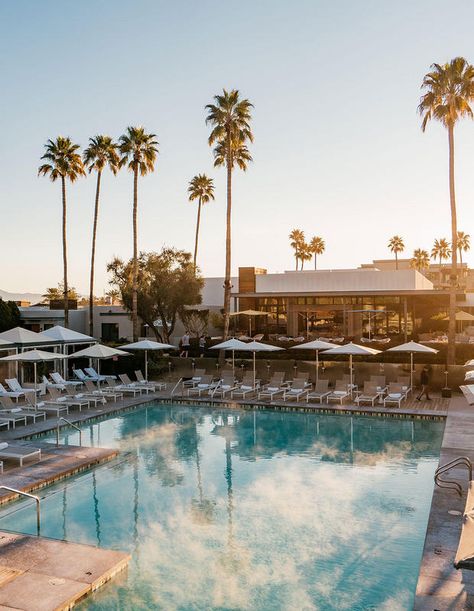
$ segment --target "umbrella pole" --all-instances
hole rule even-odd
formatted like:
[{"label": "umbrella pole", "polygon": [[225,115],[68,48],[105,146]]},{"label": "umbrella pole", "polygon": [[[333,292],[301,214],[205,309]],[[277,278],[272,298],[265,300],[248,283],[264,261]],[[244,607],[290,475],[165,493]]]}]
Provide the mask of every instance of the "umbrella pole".
[{"label": "umbrella pole", "polygon": [[256,382],[256,352],[254,349],[253,354],[253,360],[254,384],[254,388],[255,390]]},{"label": "umbrella pole", "polygon": [[235,352],[236,351],[232,350],[232,365],[233,377],[235,381]]},{"label": "umbrella pole", "polygon": [[249,316],[249,317],[249,336],[251,339],[252,335],[251,318],[251,316]]},{"label": "umbrella pole", "polygon": [[35,360],[34,365],[34,402],[35,412],[37,408],[37,364]]},{"label": "umbrella pole", "polygon": [[97,362],[97,366],[98,378],[97,382],[98,390],[100,390],[100,360],[98,357]]},{"label": "umbrella pole", "polygon": [[145,359],[145,380],[148,381],[148,365],[147,354],[147,350],[144,351]]},{"label": "umbrella pole", "polygon": [[352,354],[350,354],[349,364],[350,368],[350,393],[351,399],[353,396],[353,379],[352,360]]},{"label": "umbrella pole", "polygon": [[413,393],[413,352],[411,352],[410,355],[410,385]]},{"label": "umbrella pole", "polygon": [[319,352],[320,351],[316,350],[316,384],[318,383],[319,369]]}]

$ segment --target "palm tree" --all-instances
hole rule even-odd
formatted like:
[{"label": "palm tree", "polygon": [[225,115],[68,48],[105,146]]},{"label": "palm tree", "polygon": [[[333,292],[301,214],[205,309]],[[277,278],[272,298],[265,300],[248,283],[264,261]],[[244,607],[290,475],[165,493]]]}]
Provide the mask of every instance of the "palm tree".
[{"label": "palm tree", "polygon": [[396,270],[398,270],[398,254],[404,251],[405,246],[403,240],[400,236],[396,235],[389,240],[388,246],[391,252],[395,254]]},{"label": "palm tree", "polygon": [[322,255],[325,250],[325,243],[323,238],[317,236],[313,236],[309,244],[311,252],[314,256],[314,269],[317,270],[317,255]]},{"label": "palm tree", "polygon": [[94,278],[96,239],[98,219],[101,178],[103,170],[108,166],[115,176],[119,167],[120,158],[117,151],[117,145],[110,136],[102,135],[98,135],[89,139],[89,145],[83,153],[83,161],[90,174],[94,169],[97,173],[92,240],[90,275],[89,300],[89,335],[94,336],[93,308],[94,300]]},{"label": "palm tree", "polygon": [[193,262],[194,268],[196,271],[196,265],[198,245],[200,222],[201,208],[202,204],[208,203],[211,199],[214,200],[214,184],[212,179],[203,174],[198,174],[190,181],[188,189],[189,197],[189,201],[198,200],[198,207],[195,240],[195,244]]},{"label": "palm tree", "polygon": [[303,270],[305,261],[310,261],[313,257],[313,251],[309,243],[304,242],[300,247],[299,256],[301,263],[301,268],[299,269]]},{"label": "palm tree", "polygon": [[248,99],[241,99],[239,91],[235,90],[228,91],[224,89],[222,94],[214,96],[215,103],[206,106],[207,111],[206,124],[212,125],[212,130],[208,140],[210,146],[215,145],[214,152],[214,166],[225,166],[227,171],[227,200],[226,223],[226,253],[224,291],[224,339],[228,337],[231,290],[231,219],[232,197],[232,173],[236,165],[244,172],[247,168],[248,164],[252,159],[247,147],[247,142],[253,142],[253,136],[250,126],[252,105]]},{"label": "palm tree", "polygon": [[431,258],[435,260],[439,258],[439,282],[440,288],[442,283],[442,261],[448,259],[451,255],[451,251],[449,242],[444,238],[439,239],[435,239],[435,241],[431,253]]},{"label": "palm tree", "polygon": [[454,168],[454,126],[463,117],[472,117],[473,113],[470,104],[474,94],[474,67],[460,56],[443,65],[433,64],[429,73],[424,76],[421,88],[426,91],[421,98],[418,108],[419,112],[422,116],[422,128],[424,132],[428,123],[432,118],[438,121],[447,129],[448,135],[449,157],[449,184],[451,219],[451,246],[452,268],[450,278],[449,311],[448,344],[448,353],[447,360],[448,364],[455,364],[456,300],[457,270],[457,223]]},{"label": "palm tree", "polygon": [[429,268],[430,263],[430,259],[429,255],[427,251],[422,249],[415,249],[413,255],[412,259],[410,261],[410,266],[415,269],[419,271]]},{"label": "palm tree", "polygon": [[158,151],[158,142],[155,134],[146,133],[144,128],[140,126],[138,127],[128,127],[125,134],[119,137],[119,151],[121,156],[119,167],[126,165],[133,174],[133,211],[132,215],[133,235],[133,260],[132,283],[132,314],[133,336],[134,341],[138,340],[137,290],[138,274],[138,247],[137,224],[138,190],[138,175],[143,176],[154,171],[154,167]]},{"label": "palm tree", "polygon": [[289,233],[290,245],[294,249],[295,253],[295,271],[299,270],[298,269],[298,265],[300,258],[300,252],[305,242],[305,236],[303,231],[298,229],[294,229]]},{"label": "palm tree", "polygon": [[462,268],[463,262],[462,257],[462,253],[470,250],[470,235],[458,230],[457,237],[457,245],[460,259],[461,271],[462,275],[464,273]]},{"label": "palm tree", "polygon": [[67,214],[66,181],[68,180],[72,183],[81,176],[85,175],[84,168],[80,153],[78,153],[79,145],[73,143],[69,137],[58,136],[55,141],[49,139],[45,145],[45,152],[41,159],[47,161],[39,167],[38,174],[44,176],[48,175],[53,183],[60,178],[61,183],[62,201],[62,232],[63,266],[64,316],[65,322],[65,327],[68,328],[69,324],[69,317],[67,263]]}]

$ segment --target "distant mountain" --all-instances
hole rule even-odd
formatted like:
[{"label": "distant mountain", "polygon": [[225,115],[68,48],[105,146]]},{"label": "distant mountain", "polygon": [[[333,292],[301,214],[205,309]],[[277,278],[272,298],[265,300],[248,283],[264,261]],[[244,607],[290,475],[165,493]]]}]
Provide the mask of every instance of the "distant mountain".
[{"label": "distant mountain", "polygon": [[42,300],[42,295],[33,293],[11,293],[0,289],[0,298],[6,301],[10,300],[11,301],[28,301],[32,303],[36,303]]}]

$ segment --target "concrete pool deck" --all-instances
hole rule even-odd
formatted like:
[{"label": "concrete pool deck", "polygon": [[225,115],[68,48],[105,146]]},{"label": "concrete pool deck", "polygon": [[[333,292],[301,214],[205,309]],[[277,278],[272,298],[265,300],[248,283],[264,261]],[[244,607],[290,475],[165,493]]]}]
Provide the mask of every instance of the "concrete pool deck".
[{"label": "concrete pool deck", "polygon": [[130,559],[130,555],[122,552],[102,549],[82,544],[73,543],[0,531],[0,610],[47,611],[57,611],[69,609],[77,602],[99,588],[114,576],[126,568]]},{"label": "concrete pool deck", "polygon": [[[466,469],[456,468],[444,475],[446,479],[457,481],[462,485],[464,493],[461,499],[455,491],[434,486],[433,494],[414,606],[415,611],[453,611],[474,609],[474,571],[454,569],[453,563],[460,537],[462,517],[466,500],[466,493],[468,478]],[[468,405],[464,397],[454,397],[450,402],[441,449],[439,464],[442,465],[459,456],[467,456],[474,463],[474,408]]]}]

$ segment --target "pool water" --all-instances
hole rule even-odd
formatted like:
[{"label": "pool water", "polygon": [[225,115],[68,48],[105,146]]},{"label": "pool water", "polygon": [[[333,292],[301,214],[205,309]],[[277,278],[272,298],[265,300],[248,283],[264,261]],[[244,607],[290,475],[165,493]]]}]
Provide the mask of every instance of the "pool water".
[{"label": "pool water", "polygon": [[[83,427],[83,444],[120,448],[119,459],[42,490],[42,535],[129,551],[133,555],[129,570],[82,603],[81,609],[120,610],[351,610],[383,609],[393,611],[412,608],[443,428],[441,422],[229,410],[176,406],[150,406]],[[10,504],[2,514],[1,528],[34,534],[36,517],[29,501]],[[77,443],[77,432],[67,432],[62,441]]]}]

